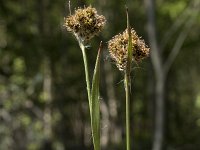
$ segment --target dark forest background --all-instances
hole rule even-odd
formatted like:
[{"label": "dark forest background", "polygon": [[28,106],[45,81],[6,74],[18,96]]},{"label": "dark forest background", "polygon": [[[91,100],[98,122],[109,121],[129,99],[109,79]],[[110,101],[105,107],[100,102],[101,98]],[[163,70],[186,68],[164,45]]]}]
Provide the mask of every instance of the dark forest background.
[{"label": "dark forest background", "polygon": [[[110,59],[107,48],[107,41],[126,28],[126,21],[125,4],[129,7],[131,25],[151,48],[151,56],[139,64],[135,64],[132,74],[131,124],[132,146],[134,150],[200,150],[200,34],[200,0],[130,0],[126,1],[118,0],[71,0],[72,9],[92,4],[97,9],[99,14],[105,15],[108,21],[103,32],[91,41],[91,48],[87,50],[92,74],[99,43],[102,39],[104,46],[101,63],[101,83],[100,87],[101,99],[101,141],[103,150],[125,150],[125,101],[123,85],[123,76]],[[87,96],[83,63],[80,49],[77,42],[71,33],[67,32],[63,25],[65,16],[69,15],[68,4],[67,0],[0,0],[0,150],[86,150],[93,149],[92,144]]]}]

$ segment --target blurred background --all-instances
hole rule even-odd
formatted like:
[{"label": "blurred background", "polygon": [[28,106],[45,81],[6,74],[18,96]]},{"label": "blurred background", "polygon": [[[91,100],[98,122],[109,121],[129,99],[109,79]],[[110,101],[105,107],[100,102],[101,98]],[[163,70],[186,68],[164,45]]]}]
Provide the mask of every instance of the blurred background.
[{"label": "blurred background", "polygon": [[[134,65],[132,77],[131,120],[132,150],[200,150],[200,58],[200,0],[129,0],[125,1],[105,0],[71,0],[71,9],[91,4],[97,9],[99,13],[107,17],[107,23],[103,32],[91,41],[91,47],[87,50],[91,74],[93,70],[99,43],[102,39],[104,46],[103,55],[101,63],[101,100],[101,136],[102,150],[125,150],[125,95],[123,85],[123,75],[116,67],[110,58],[107,48],[107,41],[116,34],[125,30],[126,26],[125,4],[129,7],[129,12],[131,25],[146,42],[151,49],[151,56],[140,63]],[[0,150],[86,150],[93,149],[90,128],[90,123],[85,78],[81,52],[77,42],[71,33],[67,32],[63,25],[65,16],[69,15],[68,4],[67,0],[0,0],[0,7]]]}]

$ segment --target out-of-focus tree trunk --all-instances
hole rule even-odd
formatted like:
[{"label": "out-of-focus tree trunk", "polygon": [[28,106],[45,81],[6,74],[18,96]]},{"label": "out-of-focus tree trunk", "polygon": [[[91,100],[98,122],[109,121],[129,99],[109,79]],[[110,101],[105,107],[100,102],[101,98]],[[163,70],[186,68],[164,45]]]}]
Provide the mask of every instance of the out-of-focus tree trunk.
[{"label": "out-of-focus tree trunk", "polygon": [[[175,43],[172,48],[170,53],[165,61],[163,61],[161,53],[161,49],[158,44],[157,39],[156,32],[156,28],[155,19],[156,21],[155,12],[155,5],[154,0],[144,0],[146,8],[147,16],[148,35],[151,51],[151,59],[154,73],[155,77],[155,118],[154,131],[153,146],[152,150],[161,150],[163,146],[164,136],[164,126],[165,100],[165,93],[166,79],[170,69],[176,57],[180,51],[183,44],[193,24],[194,23],[199,11],[199,9],[193,9],[198,7],[200,3],[200,2],[196,1],[197,0],[192,1],[192,8],[188,7],[188,8],[193,10],[194,11],[193,15],[189,14],[191,15],[189,20],[184,24],[184,20],[180,26],[183,25],[183,28],[176,39],[175,38]],[[175,24],[176,25],[177,21],[175,21],[174,25],[172,25],[171,29],[174,29]],[[169,31],[168,33],[172,31],[172,35],[175,31],[170,30]],[[168,41],[163,42],[167,44]],[[188,17],[183,16],[186,18]],[[169,37],[168,40],[170,39]]]},{"label": "out-of-focus tree trunk", "polygon": [[109,62],[105,62],[103,67],[104,67],[105,76],[106,88],[108,102],[107,107],[108,112],[109,116],[109,119],[106,124],[104,124],[107,129],[108,142],[111,142],[113,144],[117,144],[121,142],[122,140],[122,136],[121,138],[122,133],[121,129],[117,125],[116,123],[118,115],[117,106],[117,101],[116,94],[114,88],[113,74],[111,64]]},{"label": "out-of-focus tree trunk", "polygon": [[155,78],[155,123],[153,143],[153,150],[161,150],[162,148],[163,141],[164,123],[164,95],[165,79],[163,71],[162,60],[160,53],[160,50],[158,46],[156,35],[155,18],[154,9],[154,5],[153,0],[145,0],[146,8],[148,16],[148,34],[150,45],[151,51],[151,55],[152,65],[154,70]]},{"label": "out-of-focus tree trunk", "polygon": [[39,20],[38,25],[40,32],[41,39],[40,39],[43,44],[43,52],[42,50],[43,58],[43,64],[40,65],[42,65],[43,73],[43,99],[45,103],[45,105],[43,115],[43,122],[44,134],[45,138],[44,142],[42,146],[42,149],[46,150],[47,149],[51,150],[52,148],[52,111],[51,107],[53,94],[52,96],[52,63],[49,55],[48,54],[47,44],[49,35],[50,35],[50,26],[48,18],[48,10],[49,0],[40,0],[42,1],[38,1],[38,16]]}]

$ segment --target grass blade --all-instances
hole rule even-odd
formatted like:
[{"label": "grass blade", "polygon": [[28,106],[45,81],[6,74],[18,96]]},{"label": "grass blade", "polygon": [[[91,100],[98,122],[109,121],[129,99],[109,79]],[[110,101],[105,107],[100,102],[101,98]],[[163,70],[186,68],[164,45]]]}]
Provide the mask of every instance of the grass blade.
[{"label": "grass blade", "polygon": [[132,40],[131,29],[129,19],[128,8],[126,8],[127,20],[127,28],[129,37],[128,44],[128,54],[127,65],[126,72],[130,73],[132,65],[133,54],[132,47]]},{"label": "grass blade", "polygon": [[130,142],[130,101],[131,85],[131,80],[130,76],[132,64],[133,55],[132,48],[132,41],[131,28],[129,22],[128,8],[126,8],[127,18],[127,23],[128,37],[129,35],[128,42],[128,48],[127,65],[125,71],[124,79],[124,83],[126,95],[126,150],[130,150],[131,149]]},{"label": "grass blade", "polygon": [[93,142],[94,146],[94,150],[100,150],[100,110],[99,95],[99,91],[100,73],[100,54],[102,47],[102,43],[101,41],[100,45],[96,60],[95,68],[94,71],[92,84],[91,97],[91,116],[92,130]]}]

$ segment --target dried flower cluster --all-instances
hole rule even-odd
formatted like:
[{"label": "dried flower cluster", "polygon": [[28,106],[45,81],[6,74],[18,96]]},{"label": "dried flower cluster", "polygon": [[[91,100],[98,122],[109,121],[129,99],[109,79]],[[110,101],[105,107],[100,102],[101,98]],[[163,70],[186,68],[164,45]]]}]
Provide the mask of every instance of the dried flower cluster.
[{"label": "dried flower cluster", "polygon": [[[128,40],[129,38],[128,31],[127,28],[124,32],[113,37],[108,43],[108,47],[111,57],[116,63],[117,67],[120,69],[118,70],[124,71],[126,67],[127,63],[128,51]],[[140,39],[134,29],[131,29],[132,42],[133,60],[134,61],[138,62],[149,55],[149,49],[146,45],[144,41],[145,40]]]},{"label": "dried flower cluster", "polygon": [[65,17],[65,22],[64,26],[66,27],[68,31],[73,32],[73,33],[77,38],[83,42],[87,42],[88,41],[100,32],[104,26],[106,21],[105,17],[101,15],[98,15],[96,9],[89,6],[89,7],[82,9],[80,8],[76,10],[74,15],[71,15],[66,18]]}]

